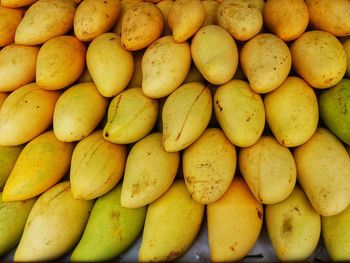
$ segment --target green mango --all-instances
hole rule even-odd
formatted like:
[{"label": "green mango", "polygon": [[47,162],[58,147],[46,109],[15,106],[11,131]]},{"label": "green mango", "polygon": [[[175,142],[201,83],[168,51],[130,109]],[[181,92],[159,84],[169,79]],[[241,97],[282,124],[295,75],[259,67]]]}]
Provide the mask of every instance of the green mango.
[{"label": "green mango", "polygon": [[146,206],[133,209],[121,207],[120,199],[122,184],[120,183],[115,189],[104,195],[98,198],[94,206],[85,230],[81,239],[77,246],[72,253],[71,257],[71,261],[77,261],[81,262],[90,261],[101,261],[110,260],[116,257],[126,250],[136,239],[139,235],[143,227],[146,214]]},{"label": "green mango", "polygon": [[319,99],[320,116],[325,125],[341,140],[346,144],[350,145],[350,79],[343,79],[335,86],[321,92]]},{"label": "green mango", "polygon": [[2,192],[0,192],[0,252],[0,256],[4,255],[14,248],[19,242],[25,226],[27,219],[32,208],[35,202],[35,198],[23,201],[11,202],[6,202],[2,201]]},{"label": "green mango", "polygon": [[17,160],[19,155],[24,147],[21,145],[19,146],[0,146],[0,189],[2,189],[6,182]]}]

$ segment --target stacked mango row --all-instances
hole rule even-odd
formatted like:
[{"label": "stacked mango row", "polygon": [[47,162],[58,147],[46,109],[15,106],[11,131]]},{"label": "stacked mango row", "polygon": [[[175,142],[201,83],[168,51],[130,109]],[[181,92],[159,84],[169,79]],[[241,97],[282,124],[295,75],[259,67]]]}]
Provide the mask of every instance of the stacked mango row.
[{"label": "stacked mango row", "polygon": [[264,221],[277,257],[281,260],[303,261],[309,258],[322,237],[332,260],[350,260],[350,136],[350,79],[350,47],[350,2],[346,0],[174,0],[0,0],[0,190],[0,255],[5,255],[15,248],[14,261],[38,261],[53,260],[69,254],[72,261],[102,261],[116,258],[128,249],[141,234],[142,239],[138,254],[138,261],[169,261],[180,257],[192,244],[201,228],[203,217],[207,217],[210,257],[212,261],[236,261],[245,257],[257,241]]}]

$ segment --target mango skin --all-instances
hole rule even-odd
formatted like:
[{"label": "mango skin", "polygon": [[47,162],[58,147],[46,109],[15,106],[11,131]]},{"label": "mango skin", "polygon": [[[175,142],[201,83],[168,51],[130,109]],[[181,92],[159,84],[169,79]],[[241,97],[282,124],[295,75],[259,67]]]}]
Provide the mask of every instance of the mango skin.
[{"label": "mango skin", "polygon": [[178,180],[173,183],[171,187],[164,195],[154,202],[149,205],[144,226],[143,236],[138,258],[139,262],[150,262],[148,261],[159,262],[170,261],[175,259],[184,253],[190,246],[199,232],[204,212],[204,206],[194,201],[189,193],[183,180]]},{"label": "mango skin", "polygon": [[2,189],[6,182],[23,148],[23,144],[19,146],[0,146],[0,168],[1,166],[0,173],[0,189]]},{"label": "mango skin", "polygon": [[267,205],[265,211],[266,222],[269,235],[278,258],[282,261],[292,261],[297,262],[306,260],[312,254],[318,243],[321,232],[321,219],[319,214],[314,210],[307,197],[300,187],[296,186],[291,194],[284,200],[278,203]]},{"label": "mango skin", "polygon": [[0,192],[0,237],[1,235],[0,244],[0,256],[4,255],[16,246],[19,242],[24,229],[25,224],[31,210],[36,200],[34,198],[23,201],[15,202],[4,202],[2,199],[2,192]]},{"label": "mango skin", "polygon": [[8,8],[3,5],[1,0],[0,11],[0,18],[1,16],[0,25],[0,30],[1,34],[0,39],[0,47],[3,47],[10,44],[14,42],[14,40],[16,29],[22,18],[24,13],[24,11],[20,9],[14,9]]},{"label": "mango skin", "polygon": [[313,136],[304,144],[295,148],[293,154],[297,169],[298,181],[308,197],[315,210],[322,216],[331,216],[341,213],[350,203],[350,159],[345,147],[338,138],[325,128],[318,128]]},{"label": "mango skin", "polygon": [[329,129],[340,139],[346,144],[350,145],[350,79],[343,79],[335,86],[321,92],[319,99],[320,116],[322,120]]},{"label": "mango skin", "polygon": [[51,188],[38,198],[30,213],[25,226],[24,231],[19,244],[15,252],[14,261],[47,261],[59,258],[68,253],[78,242],[83,232],[93,205],[93,201],[85,201],[73,199],[70,189],[70,183],[66,181],[58,184]]},{"label": "mango skin", "polygon": [[125,145],[114,144],[107,141],[103,138],[101,130],[97,130],[87,137],[79,142],[75,147],[72,156],[70,174],[71,187],[73,196],[77,199],[88,200],[96,198],[110,191],[119,181],[123,175],[127,156],[127,150]]},{"label": "mango skin", "polygon": [[70,260],[79,262],[88,261],[101,261],[110,260],[118,256],[128,248],[136,239],[142,230],[146,215],[146,206],[134,209],[123,208],[120,202],[120,198],[122,185],[120,183],[117,187],[105,195],[98,198],[92,210],[86,227],[83,236],[72,253]]},{"label": "mango skin", "polygon": [[65,174],[68,171],[74,146],[72,143],[66,143],[58,141],[52,130],[42,134],[34,139],[26,145],[19,156],[17,161],[5,185],[3,193],[3,201],[16,201],[25,200],[36,196],[42,193],[57,183]]},{"label": "mango skin", "polygon": [[162,146],[162,133],[152,133],[136,143],[129,153],[126,164],[123,182],[123,186],[121,196],[121,203],[123,207],[132,208],[136,208],[144,206],[152,202],[161,196],[170,187],[173,182],[179,167],[180,157],[179,152],[170,153],[165,151]]},{"label": "mango skin", "polygon": [[23,86],[11,93],[4,102],[0,111],[0,145],[7,146],[16,146],[27,142],[43,132],[51,125],[53,117],[54,108],[60,94],[58,91],[48,91],[41,89],[36,83],[32,83]]},{"label": "mango skin", "polygon": [[212,203],[221,197],[226,191],[230,185],[235,173],[237,160],[235,147],[226,137],[222,130],[215,128],[209,128],[204,131],[200,138],[184,150],[182,162],[183,166],[183,172],[187,188],[191,194],[192,198],[197,202],[203,204]]},{"label": "mango skin", "polygon": [[8,95],[8,94],[4,92],[0,92],[0,110],[2,106],[2,105],[6,99]]},{"label": "mango skin", "polygon": [[217,262],[232,261],[237,261],[244,258],[254,245],[258,237],[261,230],[263,218],[263,206],[255,198],[250,191],[246,183],[241,177],[235,176],[229,188],[223,196],[218,200],[212,203],[207,206],[208,236],[211,261]]},{"label": "mango skin", "polygon": [[349,224],[350,216],[350,205],[346,209],[339,214],[334,216],[321,217],[322,223],[322,232],[323,240],[326,246],[329,255],[332,261],[341,261],[345,262],[350,260],[350,228]]}]

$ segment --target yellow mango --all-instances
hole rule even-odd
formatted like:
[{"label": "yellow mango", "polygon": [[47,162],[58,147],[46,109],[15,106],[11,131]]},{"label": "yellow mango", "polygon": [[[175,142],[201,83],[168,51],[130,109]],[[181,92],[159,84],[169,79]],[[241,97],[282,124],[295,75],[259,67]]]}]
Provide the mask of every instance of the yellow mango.
[{"label": "yellow mango", "polygon": [[265,211],[267,230],[275,252],[278,258],[282,261],[287,262],[285,261],[299,262],[307,260],[311,255],[315,249],[318,243],[321,231],[321,220],[320,216],[313,208],[304,192],[300,188],[299,186],[296,186],[290,196],[286,199],[278,203],[267,205]]},{"label": "yellow mango", "polygon": [[0,192],[0,237],[1,235],[0,244],[0,256],[4,255],[17,246],[19,242],[24,229],[25,224],[31,210],[35,202],[34,198],[29,200],[14,202],[4,202],[2,199],[2,192]]},{"label": "yellow mango", "polygon": [[204,206],[194,201],[189,193],[183,180],[177,180],[165,194],[157,200],[150,204],[147,211],[141,246],[139,252],[138,260],[141,262],[158,262],[171,261],[182,255],[190,246],[199,232],[204,212]]},{"label": "yellow mango", "polygon": [[308,31],[303,34],[296,40],[295,40],[291,46],[291,52],[293,64],[293,67],[298,74],[314,88],[323,89],[331,87],[337,84],[343,77],[346,71],[347,62],[345,50],[340,42],[336,37],[329,33],[315,30],[316,31]]},{"label": "yellow mango", "polygon": [[338,138],[325,128],[318,128],[312,137],[305,143],[294,150],[294,156],[297,169],[298,180],[315,210],[322,216],[332,216],[338,214],[344,210],[350,203],[350,158],[344,146]]},{"label": "yellow mango", "polygon": [[5,47],[0,51],[0,91],[12,91],[18,88],[35,80],[36,70],[36,65],[39,48],[35,46],[28,46],[12,44]]},{"label": "yellow mango", "polygon": [[318,104],[315,92],[303,79],[296,77],[288,77],[284,83],[276,89],[265,96],[264,101],[267,122],[276,139],[283,145],[289,147],[294,147],[305,143],[314,133],[318,125],[319,113]]},{"label": "yellow mango", "polygon": [[59,142],[52,131],[48,131],[38,136],[32,140],[24,147],[17,160],[3,190],[3,201],[16,201],[25,200],[36,196],[42,193],[60,181],[67,171],[68,171],[74,146],[70,143]]},{"label": "yellow mango", "polygon": [[94,83],[92,82],[87,82],[83,83],[80,83],[73,86],[68,89],[61,95],[56,104],[53,117],[53,129],[56,136],[59,140],[68,142],[81,140],[90,134],[97,126],[103,118],[107,110],[108,102],[98,91]]},{"label": "yellow mango", "polygon": [[73,36],[60,36],[58,37],[54,37],[43,44],[38,53],[36,71],[36,83],[44,89],[52,90],[56,90],[64,88],[76,81],[84,70],[86,49],[83,43]]},{"label": "yellow mango", "polygon": [[144,224],[146,213],[146,207],[142,207],[135,209],[131,209],[122,207],[120,201],[121,189],[122,187],[120,183],[117,187],[105,195],[98,198],[93,208],[83,235],[81,239],[71,255],[71,261],[76,261],[80,262],[103,261],[114,259],[131,246],[142,230]]},{"label": "yellow mango", "polygon": [[156,4],[160,11],[161,11],[163,19],[163,26],[164,24],[162,35],[164,36],[171,35],[171,29],[169,28],[168,19],[168,14],[170,9],[174,2],[173,0],[162,0]]},{"label": "yellow mango", "polygon": [[121,38],[121,43],[122,47],[129,51],[133,51],[142,49],[148,47],[149,45],[160,37],[164,27],[162,14],[158,7],[154,4],[145,2],[141,2],[132,6],[131,8],[126,11],[122,19]]},{"label": "yellow mango", "polygon": [[47,129],[52,123],[54,108],[57,100],[61,93],[57,91],[49,91],[42,89],[35,83],[31,83],[20,87],[9,95],[3,104],[0,111],[0,145],[5,146],[13,146],[22,144],[29,141]]},{"label": "yellow mango", "polygon": [[180,43],[185,41],[195,34],[197,30],[201,27],[205,19],[206,15],[204,7],[200,0],[176,0],[170,9],[168,13],[168,23],[173,35],[174,41]]},{"label": "yellow mango", "polygon": [[205,130],[199,139],[184,150],[182,163],[183,165],[183,172],[186,185],[194,200],[202,204],[208,204],[213,202],[220,198],[227,190],[230,185],[235,173],[236,167],[236,152],[235,148],[220,129],[214,128],[210,128]]},{"label": "yellow mango", "polygon": [[197,82],[191,82],[181,86],[177,89],[167,98],[162,111],[163,135],[163,139],[162,139],[165,150],[169,152],[174,152],[182,150],[191,144],[197,139],[198,139],[209,123],[212,111],[212,100],[210,90],[203,83]]},{"label": "yellow mango", "polygon": [[239,80],[231,80],[231,81],[219,87],[216,91],[214,97],[214,109],[216,118],[229,140],[235,145],[242,147],[247,147],[253,145],[260,137],[263,131],[265,123],[265,111],[263,102],[260,95],[254,92],[246,81]]},{"label": "yellow mango", "polygon": [[242,69],[248,80],[252,89],[258,93],[266,93],[275,89],[283,83],[288,76],[291,69],[292,59],[290,51],[286,43],[278,37],[272,34],[267,33],[263,33],[257,35],[249,41],[245,43],[240,53],[240,60]]},{"label": "yellow mango", "polygon": [[209,25],[213,25],[216,24],[216,15],[217,7],[220,5],[214,0],[203,0],[202,3],[205,10],[206,16],[204,21],[202,25],[202,27]]},{"label": "yellow mango", "polygon": [[74,33],[77,38],[82,41],[90,41],[92,40],[101,34],[109,31],[118,19],[120,13],[121,5],[120,0],[84,0],[77,8],[74,18]]},{"label": "yellow mango", "polygon": [[173,153],[169,153],[164,150],[162,146],[162,133],[152,133],[136,143],[132,148],[127,158],[121,195],[121,203],[123,207],[132,208],[136,208],[144,206],[152,202],[161,196],[172,184],[178,169],[180,157],[178,152]]},{"label": "yellow mango", "polygon": [[34,3],[39,0],[0,0],[0,4],[5,7],[12,8],[17,8],[30,5]]},{"label": "yellow mango", "polygon": [[105,33],[95,38],[90,44],[87,50],[86,59],[87,67],[98,90],[104,97],[111,97],[115,96],[123,90],[125,89],[132,76],[134,65],[132,54],[122,48],[119,36],[113,33]]},{"label": "yellow mango", "polygon": [[333,216],[325,216],[321,217],[322,225],[322,234],[324,243],[326,247],[328,253],[330,257],[333,262],[338,261],[346,262],[350,260],[350,230],[349,226],[350,214],[350,205],[345,210],[338,214]]},{"label": "yellow mango", "polygon": [[119,17],[117,21],[112,30],[112,32],[120,36],[121,36],[121,32],[122,22],[124,16],[127,10],[134,6],[135,4],[143,2],[143,0],[119,0],[121,1],[121,5]]},{"label": "yellow mango", "polygon": [[124,91],[114,98],[109,105],[107,122],[103,130],[103,135],[105,139],[111,142],[119,144],[129,144],[138,141],[145,136],[150,133],[156,122],[158,111],[158,103],[156,100],[146,97],[142,92],[141,88],[131,88]]},{"label": "yellow mango", "polygon": [[269,30],[279,37],[285,41],[291,41],[297,39],[300,35],[304,33],[308,25],[309,19],[309,14],[307,6],[304,0],[268,0],[263,11],[263,15],[264,21]]},{"label": "yellow mango", "polygon": [[248,254],[248,253],[254,245],[258,238],[261,230],[263,218],[263,207],[255,198],[250,191],[247,185],[243,179],[239,177],[235,177],[227,191],[221,198],[207,206],[208,234],[210,257],[211,261],[217,262],[232,261],[238,261]]},{"label": "yellow mango", "polygon": [[72,156],[70,174],[71,190],[74,198],[79,199],[88,200],[96,198],[110,191],[119,181],[123,175],[127,156],[127,151],[126,146],[114,144],[107,141],[103,138],[101,130],[98,130],[79,142],[74,149]]},{"label": "yellow mango", "polygon": [[241,149],[238,158],[240,171],[252,192],[257,200],[265,204],[271,204],[279,202],[287,198],[292,192],[296,182],[296,167],[293,156],[289,149],[279,144],[275,138],[271,136],[262,136],[254,145]]},{"label": "yellow mango", "polygon": [[1,31],[0,40],[0,47],[3,47],[10,44],[14,42],[15,35],[16,29],[18,25],[22,19],[24,12],[22,9],[14,9],[5,7],[4,5],[0,5],[0,33]]},{"label": "yellow mango", "polygon": [[191,63],[191,53],[189,44],[187,42],[179,43],[175,42],[172,36],[166,36],[157,40],[146,50],[142,59],[142,90],[145,95],[152,98],[160,98],[168,95],[181,85],[189,71]]},{"label": "yellow mango", "polygon": [[76,8],[76,3],[72,0],[39,0],[30,6],[26,12],[23,18],[17,27],[15,35],[15,43],[25,45],[35,45],[42,44],[53,37],[63,35],[71,29],[73,25],[73,20]]},{"label": "yellow mango", "polygon": [[56,185],[41,195],[32,208],[25,226],[24,231],[19,244],[15,252],[14,261],[18,262],[39,261],[47,261],[59,258],[68,253],[78,242],[83,232],[91,210],[93,206],[93,201],[85,201],[74,199],[70,190],[70,183],[66,181]]},{"label": "yellow mango", "polygon": [[22,144],[19,146],[0,146],[0,189],[2,189],[6,182],[23,148]]},{"label": "yellow mango", "polygon": [[191,43],[191,53],[193,61],[198,69],[207,81],[216,85],[220,85],[225,83],[232,79],[236,71],[238,64],[238,50],[235,41],[226,30],[216,25],[207,25],[209,26],[202,27],[194,36]]}]

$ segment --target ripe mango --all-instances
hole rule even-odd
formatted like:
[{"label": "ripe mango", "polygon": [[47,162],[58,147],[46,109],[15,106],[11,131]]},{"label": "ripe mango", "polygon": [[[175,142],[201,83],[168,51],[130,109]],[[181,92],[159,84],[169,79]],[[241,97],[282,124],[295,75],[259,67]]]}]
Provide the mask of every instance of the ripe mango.
[{"label": "ripe mango", "polygon": [[3,201],[16,201],[28,199],[38,195],[42,193],[57,183],[65,174],[68,171],[74,146],[70,143],[60,142],[54,135],[53,131],[48,131],[35,138],[26,145],[19,156],[17,161],[5,185],[3,193]]},{"label": "ripe mango", "polygon": [[2,199],[2,192],[0,192],[0,237],[1,235],[0,244],[0,256],[1,256],[7,253],[17,245],[20,240],[21,236],[23,232],[26,221],[31,210],[35,202],[34,198],[23,201],[13,202],[4,202]]},{"label": "ripe mango", "polygon": [[140,262],[150,262],[148,261],[159,262],[170,261],[175,259],[184,253],[190,246],[199,232],[204,212],[204,206],[194,201],[189,193],[183,180],[179,180],[174,182],[169,190],[161,197],[149,205],[146,217],[142,240],[138,258]]},{"label": "ripe mango", "polygon": [[116,188],[105,195],[98,198],[93,208],[83,235],[77,246],[72,253],[71,260],[80,262],[87,261],[104,261],[113,259],[123,252],[133,243],[140,233],[143,227],[146,214],[146,206],[134,209],[125,208],[121,206],[120,199],[122,185],[120,183]]},{"label": "ripe mango", "polygon": [[350,79],[343,79],[335,86],[321,92],[319,98],[320,116],[325,125],[340,139],[347,144],[350,145]]},{"label": "ripe mango", "polygon": [[69,252],[78,242],[83,232],[91,210],[93,206],[93,201],[85,201],[74,199],[70,190],[70,183],[66,181],[58,184],[51,188],[38,198],[30,213],[25,226],[24,231],[19,244],[15,252],[14,261],[47,261],[59,258]]}]

